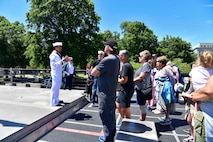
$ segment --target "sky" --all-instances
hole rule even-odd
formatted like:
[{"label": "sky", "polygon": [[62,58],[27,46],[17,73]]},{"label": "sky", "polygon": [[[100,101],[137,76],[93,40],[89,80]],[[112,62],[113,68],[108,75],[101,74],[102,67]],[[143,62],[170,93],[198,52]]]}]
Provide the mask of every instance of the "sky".
[{"label": "sky", "polygon": [[[213,0],[91,0],[95,6],[95,11],[101,18],[99,26],[102,33],[107,30],[114,31],[121,33],[120,24],[126,21],[132,22],[137,21],[142,22],[157,36],[159,41],[160,41],[167,35],[174,37],[179,37],[183,40],[190,43],[192,47],[199,43],[213,43]],[[30,9],[30,3],[26,3],[26,0],[1,0],[0,5],[0,16],[3,16],[11,22],[18,21],[25,24],[26,14]]]}]

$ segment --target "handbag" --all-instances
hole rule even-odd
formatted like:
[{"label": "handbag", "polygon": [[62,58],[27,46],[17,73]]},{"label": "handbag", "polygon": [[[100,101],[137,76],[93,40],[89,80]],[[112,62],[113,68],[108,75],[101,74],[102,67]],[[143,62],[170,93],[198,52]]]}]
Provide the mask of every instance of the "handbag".
[{"label": "handbag", "polygon": [[146,89],[141,89],[141,94],[145,100],[151,100],[152,98],[152,86],[151,86]]}]

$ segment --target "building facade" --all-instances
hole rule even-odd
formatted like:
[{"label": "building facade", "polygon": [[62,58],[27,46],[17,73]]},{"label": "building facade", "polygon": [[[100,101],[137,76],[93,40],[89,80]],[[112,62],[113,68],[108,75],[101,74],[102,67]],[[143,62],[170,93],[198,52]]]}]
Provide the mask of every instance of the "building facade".
[{"label": "building facade", "polygon": [[193,48],[194,53],[198,55],[199,56],[202,51],[207,50],[213,51],[213,43],[200,43],[195,46]]}]

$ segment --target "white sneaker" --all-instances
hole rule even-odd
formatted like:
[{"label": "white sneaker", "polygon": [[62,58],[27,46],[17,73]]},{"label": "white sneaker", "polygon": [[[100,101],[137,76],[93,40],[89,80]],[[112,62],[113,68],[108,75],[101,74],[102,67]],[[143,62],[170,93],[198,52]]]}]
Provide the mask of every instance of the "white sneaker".
[{"label": "white sneaker", "polygon": [[[157,118],[161,121],[163,121],[167,118],[164,116],[163,117],[159,117]],[[171,119],[173,118],[168,118],[169,121],[173,120]]]},{"label": "white sneaker", "polygon": [[184,101],[184,99],[181,95],[179,98],[179,101]]},{"label": "white sneaker", "polygon": [[88,107],[90,108],[95,106],[94,102],[93,104],[92,102]]},{"label": "white sneaker", "polygon": [[194,137],[190,136],[184,139],[183,138],[183,142],[193,142],[193,138]]},{"label": "white sneaker", "polygon": [[162,112],[157,109],[156,109],[152,111],[153,113],[157,114],[161,114]]}]

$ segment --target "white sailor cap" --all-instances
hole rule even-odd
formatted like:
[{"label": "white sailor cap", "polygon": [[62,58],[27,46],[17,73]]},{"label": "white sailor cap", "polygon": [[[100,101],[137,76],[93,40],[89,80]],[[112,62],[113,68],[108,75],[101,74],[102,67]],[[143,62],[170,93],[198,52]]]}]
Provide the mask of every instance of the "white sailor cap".
[{"label": "white sailor cap", "polygon": [[53,47],[60,46],[64,45],[61,43],[63,42],[55,42],[54,44],[53,42]]}]

